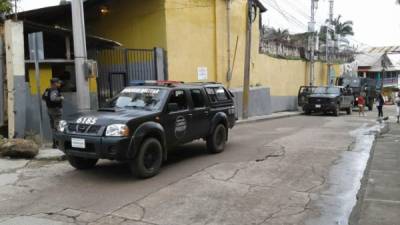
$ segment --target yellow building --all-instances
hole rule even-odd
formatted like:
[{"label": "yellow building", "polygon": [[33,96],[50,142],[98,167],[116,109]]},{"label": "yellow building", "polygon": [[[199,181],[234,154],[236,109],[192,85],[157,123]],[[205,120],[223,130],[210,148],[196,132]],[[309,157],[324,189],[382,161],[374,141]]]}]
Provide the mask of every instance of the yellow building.
[{"label": "yellow building", "polygon": [[[98,19],[89,19],[88,30],[94,34],[118,41],[128,48],[152,48],[156,46],[164,48],[167,53],[169,79],[188,82],[205,81],[215,81],[223,83],[231,88],[240,88],[243,83],[246,29],[247,7],[247,0],[149,0],[145,1],[137,0],[126,1],[122,0],[117,0],[98,6],[102,9],[106,9],[106,13],[102,14]],[[272,98],[276,97],[284,101],[295,101],[299,87],[309,83],[309,66],[307,62],[300,60],[291,60],[277,59],[259,53],[260,28],[259,24],[262,4],[256,1],[258,8],[257,17],[252,27],[253,31],[251,66],[251,85],[269,87]],[[316,74],[315,81],[317,85],[327,84],[327,66],[321,63],[316,63],[315,67]],[[232,69],[232,79],[228,81],[229,62]],[[339,74],[339,67],[335,66],[336,74]],[[231,22],[228,28],[228,17]],[[230,38],[228,42],[228,31]],[[268,16],[267,12],[264,16]]]},{"label": "yellow building", "polygon": [[[157,47],[164,49],[166,53],[168,73],[168,79],[188,82],[207,81],[213,81],[220,82],[233,89],[243,87],[247,8],[247,0],[104,0],[89,0],[85,2],[86,25],[87,33],[120,42],[124,48],[141,49],[151,49]],[[297,92],[300,86],[309,84],[309,66],[307,61],[278,59],[259,53],[259,49],[261,12],[266,10],[261,2],[255,0],[257,11],[255,21],[252,26],[253,36],[252,40],[251,69],[250,84],[254,87],[268,87],[272,105],[272,111],[295,109]],[[39,23],[45,22],[39,18],[47,13],[51,18],[47,17],[45,21],[53,21],[53,25],[59,25],[70,26],[67,6],[58,6],[65,9],[57,11],[56,7],[36,11],[36,13],[26,13],[21,16]],[[316,62],[315,67],[316,75],[315,80],[318,85],[327,84],[326,64]],[[339,75],[339,66],[335,66],[335,72]],[[267,12],[262,16],[268,16]]]}]

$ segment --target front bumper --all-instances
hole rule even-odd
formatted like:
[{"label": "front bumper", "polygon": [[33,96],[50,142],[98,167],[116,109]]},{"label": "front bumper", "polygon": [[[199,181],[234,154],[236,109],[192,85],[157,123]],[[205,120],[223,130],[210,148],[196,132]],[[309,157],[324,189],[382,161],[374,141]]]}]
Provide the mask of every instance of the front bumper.
[{"label": "front bumper", "polygon": [[[102,159],[121,160],[125,160],[129,158],[129,152],[131,144],[131,139],[126,137],[104,137],[92,136],[76,135],[61,133],[56,133],[55,136],[59,149],[65,153],[68,157],[68,155],[85,158]],[[85,147],[84,149],[72,147],[72,140],[73,138],[85,140]]]},{"label": "front bumper", "polygon": [[322,103],[314,104],[308,103],[303,106],[304,111],[321,112],[327,112],[336,110],[337,106],[337,104],[333,103]]}]

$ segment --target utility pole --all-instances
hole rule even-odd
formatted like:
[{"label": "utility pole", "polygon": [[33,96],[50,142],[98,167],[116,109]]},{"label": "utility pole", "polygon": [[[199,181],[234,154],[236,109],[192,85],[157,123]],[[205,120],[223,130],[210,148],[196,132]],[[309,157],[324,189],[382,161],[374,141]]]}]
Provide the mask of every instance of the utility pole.
[{"label": "utility pole", "polygon": [[18,3],[17,5],[18,0],[14,0],[14,20],[17,21],[18,19]]},{"label": "utility pole", "polygon": [[227,10],[226,8],[227,14],[227,53],[228,57],[227,62],[228,66],[227,71],[227,80],[229,83],[227,84],[230,84],[231,79],[232,79],[231,54],[231,0],[227,0],[226,2],[227,6],[226,4]]},{"label": "utility pole", "polygon": [[71,3],[73,29],[74,50],[75,60],[76,83],[77,85],[77,105],[79,110],[86,110],[90,109],[90,95],[89,90],[88,79],[86,76],[85,68],[87,60],[86,38],[85,27],[84,9],[83,4],[83,0],[72,0]]},{"label": "utility pole", "polygon": [[311,21],[309,22],[309,26],[308,28],[311,35],[309,39],[310,60],[310,86],[312,86],[314,85],[315,77],[314,65],[315,51],[315,38],[316,40],[315,31],[315,24],[316,26],[315,17],[315,12],[317,8],[318,0],[311,0]]},{"label": "utility pole", "polygon": [[249,115],[248,110],[249,112],[249,103],[250,81],[250,71],[251,49],[252,30],[252,26],[253,6],[253,0],[248,0],[247,11],[246,40],[245,55],[244,74],[243,95],[243,113],[242,115],[243,119],[248,119]]},{"label": "utility pole", "polygon": [[327,29],[326,48],[326,52],[327,58],[326,56],[327,66],[327,79],[329,87],[334,85],[334,78],[332,72],[332,53],[330,50],[334,47],[332,43],[333,43],[334,40],[331,40],[331,36],[329,34],[330,30],[333,34],[335,34],[335,30],[333,26],[334,6],[334,0],[329,0],[329,21]]}]

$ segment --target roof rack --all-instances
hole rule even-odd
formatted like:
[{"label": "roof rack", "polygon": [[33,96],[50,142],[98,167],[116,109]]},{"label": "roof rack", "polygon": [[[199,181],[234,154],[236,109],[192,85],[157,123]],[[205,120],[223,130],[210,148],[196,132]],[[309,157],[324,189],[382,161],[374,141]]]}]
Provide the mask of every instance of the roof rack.
[{"label": "roof rack", "polygon": [[174,86],[180,84],[184,84],[184,82],[178,81],[160,80],[133,80],[135,81],[131,81],[130,84],[132,86]]},{"label": "roof rack", "polygon": [[200,85],[215,84],[221,84],[223,83],[215,82],[190,82],[186,84],[196,84]]}]

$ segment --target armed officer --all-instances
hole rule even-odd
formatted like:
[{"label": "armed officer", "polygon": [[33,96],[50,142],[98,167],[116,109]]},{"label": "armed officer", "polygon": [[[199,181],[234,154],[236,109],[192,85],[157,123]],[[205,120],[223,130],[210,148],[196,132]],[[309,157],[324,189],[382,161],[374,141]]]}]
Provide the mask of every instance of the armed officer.
[{"label": "armed officer", "polygon": [[[61,82],[58,78],[54,78],[50,80],[51,86],[50,88],[46,89],[42,97],[42,98],[46,103],[48,109],[48,113],[50,120],[50,124],[53,132],[55,132],[62,117],[62,107],[64,98],[62,95],[60,90],[61,86]],[[56,147],[56,144],[53,140],[53,147]]]}]

